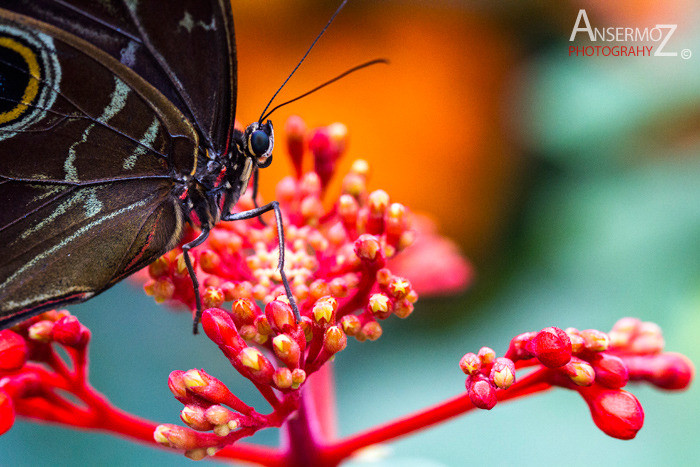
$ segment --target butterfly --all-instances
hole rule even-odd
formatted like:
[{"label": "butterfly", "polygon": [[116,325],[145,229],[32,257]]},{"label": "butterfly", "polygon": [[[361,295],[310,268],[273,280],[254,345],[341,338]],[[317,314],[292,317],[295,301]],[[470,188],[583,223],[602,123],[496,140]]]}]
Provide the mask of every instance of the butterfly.
[{"label": "butterfly", "polygon": [[271,164],[274,139],[272,123],[262,117],[242,130],[234,128],[237,88],[237,68],[233,18],[229,0],[9,0],[0,5],[0,245],[0,329],[63,303],[86,301],[180,244],[186,222],[198,225],[202,234],[183,247],[185,261],[193,282],[198,310],[201,314],[199,287],[188,251],[203,242],[216,222],[251,218],[275,210],[280,249],[280,270],[286,291],[299,318],[283,268],[284,250],[281,213],[276,202],[234,214],[232,209],[253,178],[256,187],[258,170]]}]

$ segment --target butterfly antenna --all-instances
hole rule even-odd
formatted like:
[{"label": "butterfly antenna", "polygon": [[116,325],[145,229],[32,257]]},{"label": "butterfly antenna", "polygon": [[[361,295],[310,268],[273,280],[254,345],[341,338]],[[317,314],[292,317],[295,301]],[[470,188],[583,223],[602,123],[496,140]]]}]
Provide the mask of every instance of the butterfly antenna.
[{"label": "butterfly antenna", "polygon": [[390,62],[386,59],[375,59],[356,66],[346,71],[318,86],[292,99],[282,103],[274,107],[268,112],[261,117],[260,121],[267,119],[274,111],[286,105],[296,101],[313,93],[329,85],[354,72],[367,67],[378,64],[387,64]]},{"label": "butterfly antenna", "polygon": [[348,0],[343,0],[339,7],[338,7],[325,26],[315,39],[304,55],[292,71],[272,97],[262,112],[258,123],[261,123],[264,119],[265,114],[267,110],[270,106],[275,98],[282,89],[297,70],[309,54],[315,45],[318,41],[323,35],[335,18],[340,12],[344,7]]}]

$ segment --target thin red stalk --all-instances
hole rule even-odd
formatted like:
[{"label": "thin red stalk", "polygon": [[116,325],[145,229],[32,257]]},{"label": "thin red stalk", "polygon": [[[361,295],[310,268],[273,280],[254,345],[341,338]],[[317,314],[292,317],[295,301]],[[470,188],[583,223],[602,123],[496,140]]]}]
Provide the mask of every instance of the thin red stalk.
[{"label": "thin red stalk", "polygon": [[337,408],[335,394],[335,386],[332,363],[327,363],[311,376],[305,385],[305,390],[307,391],[309,403],[313,404],[318,421],[320,433],[325,441],[329,441],[337,438]]},{"label": "thin red stalk", "polygon": [[46,354],[46,362],[54,371],[56,373],[62,377],[67,381],[71,381],[73,378],[72,373],[67,366],[65,362],[59,355],[53,347],[52,345]]},{"label": "thin red stalk", "polygon": [[[42,399],[35,400],[45,402],[40,405],[32,404],[23,404],[18,407],[18,412],[26,417],[29,412],[31,417],[83,430],[90,429],[95,429],[119,435],[132,440],[156,447],[165,448],[154,440],[153,434],[158,425],[151,421],[137,417],[119,409],[106,401],[105,397],[87,386],[85,393],[81,394],[80,398],[90,404],[88,409],[59,410],[53,405]],[[268,465],[281,465],[282,456],[277,449],[242,443],[238,443],[234,446],[228,446],[217,453],[217,457],[257,463]],[[176,451],[172,451],[175,456],[180,454]],[[20,410],[25,407],[29,410]]]},{"label": "thin red stalk", "polygon": [[[433,406],[346,438],[324,447],[322,457],[325,465],[335,465],[359,449],[368,446],[397,438],[447,420],[476,408],[471,402],[468,395],[465,393]],[[501,390],[497,392],[498,400],[503,401],[520,397],[552,387],[544,381],[545,372],[536,372],[529,375],[505,391]]]}]

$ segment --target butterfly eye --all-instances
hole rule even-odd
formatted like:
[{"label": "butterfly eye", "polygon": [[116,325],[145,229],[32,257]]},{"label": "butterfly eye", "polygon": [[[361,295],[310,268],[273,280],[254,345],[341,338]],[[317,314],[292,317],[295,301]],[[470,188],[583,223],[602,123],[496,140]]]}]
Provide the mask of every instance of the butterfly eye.
[{"label": "butterfly eye", "polygon": [[264,155],[268,151],[270,143],[270,138],[264,131],[260,130],[256,130],[251,134],[250,139],[250,148],[255,155],[258,156]]}]

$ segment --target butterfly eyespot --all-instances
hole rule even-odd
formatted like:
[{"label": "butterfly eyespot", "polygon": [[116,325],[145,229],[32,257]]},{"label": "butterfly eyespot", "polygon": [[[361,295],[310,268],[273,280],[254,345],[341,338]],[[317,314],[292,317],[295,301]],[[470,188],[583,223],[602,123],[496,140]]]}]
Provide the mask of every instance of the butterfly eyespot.
[{"label": "butterfly eyespot", "polygon": [[260,130],[256,130],[251,134],[250,139],[250,148],[253,154],[257,156],[263,155],[267,152],[270,145],[270,138],[264,131]]}]

